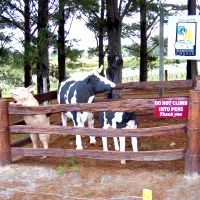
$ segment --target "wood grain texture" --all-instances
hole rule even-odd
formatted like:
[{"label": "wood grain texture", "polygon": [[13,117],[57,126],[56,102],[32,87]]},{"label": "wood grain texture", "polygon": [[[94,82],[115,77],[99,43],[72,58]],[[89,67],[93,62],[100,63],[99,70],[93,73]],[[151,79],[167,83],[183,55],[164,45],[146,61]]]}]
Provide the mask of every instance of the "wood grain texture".
[{"label": "wood grain texture", "polygon": [[78,135],[93,136],[98,136],[100,137],[105,136],[110,137],[117,136],[129,136],[142,137],[146,136],[146,137],[163,135],[170,136],[168,135],[182,134],[186,134],[187,128],[188,127],[184,124],[179,124],[181,125],[176,125],[164,126],[147,128],[129,129],[112,129],[92,128],[81,128],[67,127],[52,125],[49,127],[38,126],[24,125],[14,125],[10,126],[10,132],[13,133],[20,133],[18,134],[25,133],[34,133],[39,134],[37,133],[46,134],[50,134],[61,135],[59,134],[68,135],[75,135],[80,134]]},{"label": "wood grain texture", "polygon": [[22,155],[27,156],[43,156],[64,157],[75,157],[73,156],[88,158],[93,159],[114,160],[120,160],[125,159],[125,160],[146,161],[164,161],[182,159],[184,158],[185,150],[183,149],[170,150],[150,151],[143,151],[137,152],[125,151],[127,152],[110,151],[106,152],[98,150],[88,150],[60,149],[41,149],[43,148],[37,149],[21,148],[17,148],[11,147],[12,156]]},{"label": "wood grain texture", "polygon": [[[190,91],[189,106],[188,128],[187,137],[188,135],[187,145],[187,149],[185,163],[185,175],[188,177],[192,178],[196,178],[200,177],[200,90],[195,89]],[[199,83],[198,86],[199,88]]]},{"label": "wood grain texture", "polygon": [[11,157],[10,140],[9,121],[8,112],[8,101],[6,100],[1,99],[0,102],[0,166],[2,166],[9,165],[11,162]]}]

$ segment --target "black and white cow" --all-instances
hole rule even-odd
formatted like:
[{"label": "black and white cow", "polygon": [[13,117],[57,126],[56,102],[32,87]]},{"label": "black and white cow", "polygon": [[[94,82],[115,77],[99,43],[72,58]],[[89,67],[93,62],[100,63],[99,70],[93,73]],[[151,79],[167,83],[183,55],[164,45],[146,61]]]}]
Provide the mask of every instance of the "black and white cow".
[{"label": "black and white cow", "polygon": [[[108,91],[113,89],[116,85],[112,82],[110,81],[106,78],[100,75],[101,71],[103,70],[103,66],[102,66],[97,70],[93,71],[93,74],[89,76],[82,80],[78,80],[78,81],[72,78],[69,78],[64,80],[60,83],[58,87],[57,94],[58,103],[63,104],[85,103],[92,103],[94,99],[97,92]],[[62,123],[63,126],[67,126],[67,117],[71,118],[73,121],[74,127],[84,127],[84,124],[87,120],[89,129],[94,127],[94,118],[93,113],[85,112],[77,112],[73,111],[73,112],[62,113],[61,115]],[[76,149],[83,149],[82,143],[80,135],[76,135]],[[90,143],[94,143],[96,142],[95,137],[91,136],[90,139]]]},{"label": "black and white cow", "polygon": [[[111,128],[115,129],[118,128],[129,129],[133,129],[137,128],[135,112],[101,112],[100,111],[99,116],[100,127],[106,129]],[[114,144],[115,150],[120,150],[121,152],[125,152],[125,137],[119,137],[120,146],[118,143],[118,138],[116,137],[114,137]],[[137,142],[137,138],[135,137],[131,137],[132,148],[134,152],[137,152],[138,151]],[[104,151],[108,151],[107,141],[107,137],[102,137],[103,149]],[[122,159],[121,164],[126,164],[125,160],[123,160]]]}]

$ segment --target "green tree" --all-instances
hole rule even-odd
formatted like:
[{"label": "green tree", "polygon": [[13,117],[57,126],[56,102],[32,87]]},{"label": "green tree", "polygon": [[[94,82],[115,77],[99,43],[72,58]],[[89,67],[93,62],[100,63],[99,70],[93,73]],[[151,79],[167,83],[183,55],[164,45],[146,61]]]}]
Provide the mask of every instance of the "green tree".
[{"label": "green tree", "polygon": [[[187,60],[186,73],[186,79],[191,79],[196,78],[194,77],[198,75],[197,62],[196,60]],[[187,3],[188,15],[196,15],[196,0],[188,0]]]},{"label": "green tree", "polygon": [[65,1],[63,0],[59,0],[59,4],[58,19],[58,38],[57,42],[58,50],[58,66],[59,82],[61,82],[65,77],[66,72],[65,71],[65,9],[64,11],[65,5]]},{"label": "green tree", "polygon": [[[107,25],[108,45],[108,68],[106,72],[109,79],[115,83],[121,83],[122,81],[122,71],[123,63],[121,45],[121,44],[122,22],[124,17],[129,11],[130,5],[131,7],[132,0],[128,0],[125,4],[123,0],[117,1],[119,0],[106,0],[106,7],[107,15],[106,13],[107,19]],[[117,91],[113,91],[112,97],[115,98],[119,97],[119,92]]]},{"label": "green tree", "polygon": [[[23,53],[24,63],[20,67],[24,66],[24,86],[28,86],[28,85],[32,84],[32,72],[31,74],[32,65],[34,61],[35,57],[33,55],[33,50],[31,44],[31,38],[33,38],[34,33],[34,29],[33,27],[35,26],[34,19],[31,19],[31,11],[32,13],[32,17],[35,9],[34,4],[34,0],[27,0],[19,1],[21,0],[11,1],[13,0],[9,1],[3,0],[7,3],[4,6],[3,12],[0,13],[0,20],[4,22],[5,27],[9,28],[9,29],[11,33],[7,35],[8,38],[10,34],[10,43],[12,42],[13,38],[16,38],[16,33],[17,33],[21,32],[24,36],[24,40],[23,38],[18,38],[20,39],[19,44],[22,44],[24,48],[24,55]],[[10,44],[6,46],[9,48],[8,46],[12,46],[12,50],[13,52],[17,51],[13,45],[14,44]]]},{"label": "green tree", "polygon": [[140,10],[140,82],[147,81],[147,60],[148,56],[147,43],[147,1],[145,0],[141,0],[139,4]]},{"label": "green tree", "polygon": [[107,48],[105,46],[104,48],[105,30],[106,29],[105,22],[105,0],[101,0],[99,1],[95,0],[91,0],[83,1],[78,0],[77,3],[78,1],[79,8],[81,12],[80,18],[86,21],[86,24],[89,29],[90,30],[94,33],[96,41],[96,46],[95,48],[91,48],[88,50],[88,54],[91,55],[97,55],[99,58],[99,66],[104,65],[104,59]]},{"label": "green tree", "polygon": [[[159,46],[159,41],[158,37],[156,37],[152,36],[156,29],[155,29],[159,21],[159,7],[157,3],[151,0],[139,0],[134,2],[135,9],[134,7],[135,12],[133,12],[133,16],[134,15],[139,12],[140,16],[140,22],[138,23],[137,21],[131,24],[126,24],[124,25],[123,36],[129,38],[132,42],[132,44],[124,47],[129,50],[128,51],[132,53],[132,55],[138,56],[140,59],[140,81],[147,81],[148,66],[152,66],[151,61],[155,62],[155,53],[154,49]],[[163,3],[164,13],[165,17],[176,14],[178,11],[186,9],[185,5],[175,5],[171,4]],[[166,40],[165,42],[165,47],[166,45]]]},{"label": "green tree", "polygon": [[30,0],[24,0],[24,86],[27,87],[31,85],[32,85],[32,73],[31,59],[31,39],[30,22]]},{"label": "green tree", "polygon": [[38,58],[37,63],[37,91],[38,93],[42,93],[46,92],[50,90],[49,77],[49,54],[48,50],[49,40],[48,27],[47,29],[48,21],[48,1],[46,0],[39,0],[38,3],[38,17],[37,26],[38,30],[37,45]]}]

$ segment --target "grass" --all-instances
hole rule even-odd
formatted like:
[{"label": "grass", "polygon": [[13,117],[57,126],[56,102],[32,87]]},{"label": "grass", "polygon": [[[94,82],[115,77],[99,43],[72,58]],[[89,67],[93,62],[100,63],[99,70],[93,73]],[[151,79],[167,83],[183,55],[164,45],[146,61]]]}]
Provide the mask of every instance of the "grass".
[{"label": "grass", "polygon": [[74,158],[71,157],[66,160],[66,164],[62,165],[59,165],[56,169],[56,174],[58,175],[62,175],[69,171],[75,172],[79,172],[79,167],[78,167],[76,162]]},{"label": "grass", "polygon": [[79,168],[76,164],[75,166],[72,166],[72,171],[75,172],[79,172]]},{"label": "grass", "polygon": [[94,196],[95,194],[96,193],[92,191],[90,192],[89,192],[86,194],[85,195],[86,198],[89,198]]},{"label": "grass", "polygon": [[75,166],[76,164],[75,159],[71,157],[69,158],[68,158],[66,162],[67,162],[67,164],[71,166]]},{"label": "grass", "polygon": [[58,166],[56,169],[56,174],[59,175],[63,175],[67,170],[67,166]]},{"label": "grass", "polygon": [[[85,71],[90,71],[97,68],[98,66],[98,57],[93,57],[95,58],[87,59],[89,58],[84,58],[80,59],[78,63],[72,63],[70,64],[76,66],[72,68],[67,68],[66,71],[70,77],[71,73],[80,72],[80,74]],[[123,60],[123,69],[129,68],[133,70],[139,67],[139,61],[137,58],[129,57],[124,57]],[[168,71],[168,80],[185,80],[186,76],[185,72],[181,73],[174,73],[175,70],[176,72],[176,67],[175,67],[174,68],[173,73],[170,71]],[[123,77],[122,83],[129,82],[138,82],[139,80],[139,73],[136,74],[131,72],[130,76],[126,75],[127,76]],[[158,72],[154,73],[150,70],[148,72],[148,80],[146,81],[157,81],[159,80],[159,76]],[[58,84],[58,80],[55,78],[51,78],[51,91],[57,89]],[[3,88],[2,95],[5,99],[10,97],[8,89],[10,87],[5,87],[1,85],[2,90]],[[175,61],[172,63],[165,59],[165,64],[169,64],[173,65],[173,66],[177,66],[178,63],[175,63]],[[57,60],[55,59],[51,59],[50,62],[53,65],[57,65]],[[107,68],[107,59],[105,59],[105,71]],[[156,66],[160,65],[157,62]]]},{"label": "grass", "polygon": [[151,145],[150,144],[146,144],[142,143],[140,146],[141,151],[147,151],[151,150]]}]

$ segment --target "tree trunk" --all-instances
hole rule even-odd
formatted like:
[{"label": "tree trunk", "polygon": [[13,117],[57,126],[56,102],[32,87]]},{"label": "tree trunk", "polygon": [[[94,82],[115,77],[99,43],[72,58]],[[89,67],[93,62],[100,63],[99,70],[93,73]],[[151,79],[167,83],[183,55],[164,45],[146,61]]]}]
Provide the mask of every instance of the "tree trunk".
[{"label": "tree trunk", "polygon": [[[196,60],[187,60],[186,75],[186,79],[191,79],[196,78],[194,77],[198,75],[197,62]],[[196,0],[188,0],[188,15],[196,15]]]},{"label": "tree trunk", "polygon": [[59,23],[58,32],[58,66],[59,82],[61,82],[65,77],[65,31],[64,27],[65,23],[64,12],[64,6],[65,4],[63,0],[59,0],[59,14],[58,25]]},{"label": "tree trunk", "polygon": [[147,9],[146,0],[145,0],[141,2],[140,9],[140,22],[141,36],[140,53],[140,82],[146,82],[147,80],[147,54],[148,56],[147,49],[147,28],[146,15]]},{"label": "tree trunk", "polygon": [[27,87],[32,84],[32,75],[30,59],[31,50],[30,39],[30,0],[24,0],[25,7],[24,8],[24,21],[25,33],[24,52],[24,86]]},{"label": "tree trunk", "polygon": [[48,31],[47,27],[48,21],[48,1],[46,0],[39,0],[38,3],[38,39],[37,43],[38,53],[37,74],[37,89],[38,93],[43,93],[49,91],[50,87],[49,82],[49,62],[48,43]]},{"label": "tree trunk", "polygon": [[99,68],[102,65],[104,65],[104,45],[103,41],[104,37],[104,18],[105,4],[105,0],[101,0],[101,13],[99,27]]},{"label": "tree trunk", "polygon": [[[122,72],[123,62],[121,48],[121,21],[120,16],[118,10],[118,1],[116,0],[106,0],[107,12],[107,21],[108,41],[108,68],[106,72],[108,79],[114,82],[115,83],[121,83],[122,81]],[[115,98],[119,97],[119,91],[113,91],[113,98]]]}]

